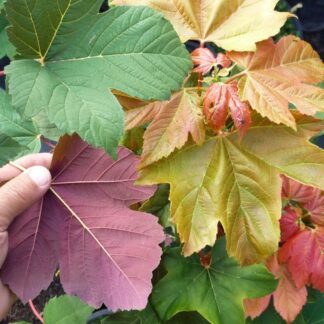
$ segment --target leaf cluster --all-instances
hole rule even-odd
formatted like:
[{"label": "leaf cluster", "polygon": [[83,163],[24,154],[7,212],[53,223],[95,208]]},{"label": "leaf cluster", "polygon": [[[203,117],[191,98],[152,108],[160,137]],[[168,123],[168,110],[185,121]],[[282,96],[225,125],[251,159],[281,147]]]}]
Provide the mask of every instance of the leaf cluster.
[{"label": "leaf cluster", "polygon": [[[324,64],[312,46],[295,36],[286,36],[274,42],[273,38],[292,14],[275,10],[277,0],[234,1],[208,0],[112,0],[108,12],[100,13],[101,0],[78,1],[8,0],[0,2],[0,33],[1,55],[9,55],[13,60],[5,69],[7,89],[0,92],[0,164],[29,152],[39,152],[42,141],[60,139],[54,151],[51,188],[44,198],[17,218],[9,230],[10,243],[8,257],[1,271],[1,278],[25,303],[49,285],[55,269],[60,268],[60,278],[66,292],[97,308],[104,304],[115,313],[97,321],[101,323],[238,323],[263,321],[313,323],[312,310],[323,304],[324,278],[322,274],[324,245],[323,230],[324,152],[311,141],[323,131],[323,120],[317,119],[324,111],[324,89],[317,85],[324,80]],[[55,318],[54,303],[73,316],[77,308],[84,310],[83,319],[92,311],[75,299],[63,297],[49,304],[43,315]],[[184,45],[190,39],[201,44],[190,56]]]}]

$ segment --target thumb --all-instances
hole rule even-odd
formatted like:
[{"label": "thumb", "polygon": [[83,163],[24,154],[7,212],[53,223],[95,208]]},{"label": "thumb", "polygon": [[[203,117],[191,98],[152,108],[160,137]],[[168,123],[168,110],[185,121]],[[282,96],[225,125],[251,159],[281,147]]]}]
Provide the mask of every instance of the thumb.
[{"label": "thumb", "polygon": [[3,285],[1,281],[0,282],[0,297],[1,295],[0,304],[0,321],[4,319],[6,319],[5,318],[10,310],[11,307],[14,303],[16,299],[16,298],[12,292],[5,286]]},{"label": "thumb", "polygon": [[49,188],[51,181],[51,174],[47,168],[40,166],[35,166],[30,168],[2,186],[0,189],[0,231],[6,231],[10,224],[16,216],[31,206],[44,195]]}]

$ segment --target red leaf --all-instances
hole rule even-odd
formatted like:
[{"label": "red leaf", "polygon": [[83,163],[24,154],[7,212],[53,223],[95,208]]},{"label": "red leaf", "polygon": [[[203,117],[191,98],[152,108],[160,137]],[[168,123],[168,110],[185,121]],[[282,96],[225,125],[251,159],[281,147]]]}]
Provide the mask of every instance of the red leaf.
[{"label": "red leaf", "polygon": [[54,153],[52,169],[53,182],[50,190],[40,202],[18,217],[9,230],[9,254],[1,273],[1,277],[24,302],[33,298],[51,282],[53,273],[58,262],[61,272],[61,280],[67,294],[76,294],[89,304],[98,307],[104,302],[111,310],[124,309],[139,309],[144,308],[151,290],[152,271],[159,264],[161,253],[159,244],[164,238],[162,229],[154,216],[129,209],[130,205],[147,199],[154,193],[154,187],[138,187],[133,184],[137,177],[136,168],[138,160],[132,152],[123,148],[119,149],[117,161],[113,161],[103,150],[93,148],[75,136],[71,137],[65,136],[60,141]]},{"label": "red leaf", "polygon": [[260,298],[252,299],[246,299],[243,301],[244,305],[245,316],[254,319],[262,314],[267,308],[270,302],[272,294]]},{"label": "red leaf", "polygon": [[315,229],[307,229],[297,234],[287,241],[279,251],[279,259],[281,263],[285,262],[297,287],[301,288],[305,285],[312,285],[316,288],[324,292],[323,268],[324,248],[324,227],[318,227]]},{"label": "red leaf", "polygon": [[310,213],[312,222],[315,224],[319,225],[324,226],[324,192],[318,189],[312,188],[313,189],[313,193],[311,197],[303,206],[306,210]]},{"label": "red leaf", "polygon": [[225,125],[229,108],[231,112],[231,115],[240,137],[244,135],[250,126],[251,122],[250,110],[248,104],[239,100],[237,84],[233,83],[229,84],[213,83],[207,90],[204,98],[203,111],[206,118],[211,128],[216,132],[220,131]]},{"label": "red leaf", "polygon": [[282,179],[282,198],[295,201],[297,202],[304,203],[308,201],[312,198],[314,189],[312,187],[304,185],[291,179],[287,177],[282,175],[281,177]]},{"label": "red leaf", "polygon": [[239,97],[238,94],[238,88],[236,83],[232,83],[227,85],[228,93],[228,104],[231,111],[231,115],[235,126],[238,130],[241,139],[248,130],[251,125],[251,115],[249,106],[246,102],[242,102]]},{"label": "red leaf", "polygon": [[290,239],[293,235],[297,234],[300,230],[300,228],[299,221],[301,216],[299,211],[295,208],[288,206],[286,206],[283,211],[282,214],[280,221],[281,237],[281,242],[283,243]]},{"label": "red leaf", "polygon": [[221,65],[222,67],[227,68],[231,66],[232,62],[229,57],[222,53],[218,53],[216,59],[216,63],[217,65]]},{"label": "red leaf", "polygon": [[295,284],[291,278],[290,274],[285,265],[279,264],[276,254],[268,259],[267,264],[268,269],[272,272],[277,279],[279,279],[279,283],[276,290],[273,294],[274,306],[277,311],[282,317],[285,320],[289,323],[293,322],[302,309],[307,300],[307,290],[305,286],[297,288]]},{"label": "red leaf", "polygon": [[191,57],[192,55],[193,64],[196,66],[193,71],[199,73],[208,74],[214,66],[216,64],[217,60],[213,53],[208,49],[206,48],[197,48],[192,52]]},{"label": "red leaf", "polygon": [[217,83],[213,83],[207,90],[205,94],[203,105],[203,112],[211,128],[216,132],[220,130],[225,127],[225,125],[228,113],[228,108],[226,94],[226,88]]},{"label": "red leaf", "polygon": [[249,316],[253,319],[263,313],[269,304],[271,296],[273,296],[274,307],[284,320],[285,320],[289,323],[293,322],[302,309],[307,300],[307,290],[305,286],[297,288],[285,264],[279,264],[277,255],[272,255],[266,262],[268,269],[279,281],[277,289],[270,295],[261,298],[253,299],[248,299],[244,301],[245,311],[246,316]]}]

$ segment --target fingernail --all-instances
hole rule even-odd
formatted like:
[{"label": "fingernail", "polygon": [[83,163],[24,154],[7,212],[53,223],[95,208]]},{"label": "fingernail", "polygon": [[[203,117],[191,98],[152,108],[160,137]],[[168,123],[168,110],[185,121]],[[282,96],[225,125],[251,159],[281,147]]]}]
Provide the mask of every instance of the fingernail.
[{"label": "fingernail", "polygon": [[28,169],[26,172],[29,176],[36,184],[37,186],[42,187],[47,186],[50,184],[51,180],[51,175],[49,171],[49,170],[44,167],[40,166],[36,166]]}]

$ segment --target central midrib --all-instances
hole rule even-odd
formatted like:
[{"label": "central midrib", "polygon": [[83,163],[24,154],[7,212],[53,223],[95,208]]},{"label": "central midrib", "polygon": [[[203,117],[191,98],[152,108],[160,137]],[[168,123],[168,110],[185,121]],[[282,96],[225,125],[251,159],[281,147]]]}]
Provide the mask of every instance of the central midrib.
[{"label": "central midrib", "polygon": [[50,190],[55,196],[71,214],[71,215],[77,219],[77,220],[81,225],[89,234],[95,241],[100,247],[111,261],[114,265],[126,279],[138,297],[139,298],[141,297],[140,296],[136,288],[127,276],[126,274],[115,261],[109,253],[102,244],[93,233],[91,230],[81,219],[74,211],[65,201],[51,186]]}]

